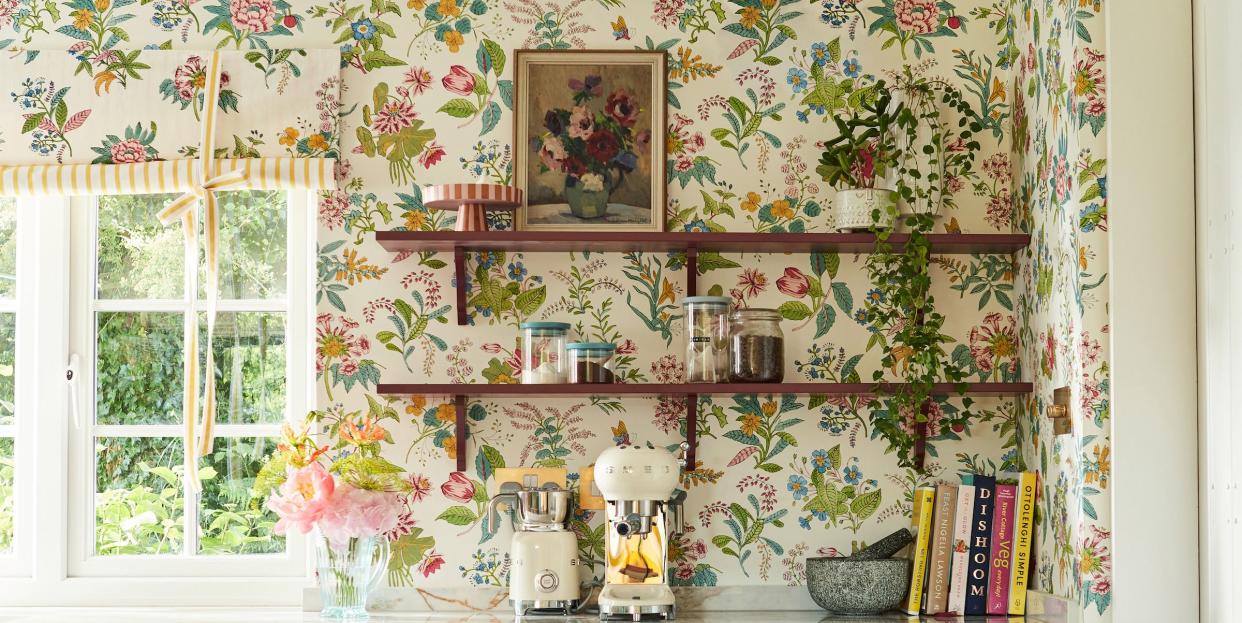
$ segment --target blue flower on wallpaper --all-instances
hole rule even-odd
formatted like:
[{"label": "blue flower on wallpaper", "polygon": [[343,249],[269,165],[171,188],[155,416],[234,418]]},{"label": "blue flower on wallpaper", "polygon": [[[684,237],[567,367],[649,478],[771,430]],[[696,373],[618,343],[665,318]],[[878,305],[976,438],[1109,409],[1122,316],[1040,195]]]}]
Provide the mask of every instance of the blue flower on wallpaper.
[{"label": "blue flower on wallpaper", "polygon": [[794,67],[789,69],[786,79],[786,82],[792,86],[794,93],[800,93],[806,89],[808,85],[808,75],[804,70]]},{"label": "blue flower on wallpaper", "polygon": [[806,111],[802,110],[798,110],[795,114],[797,119],[801,122],[805,123],[809,122],[809,116]]},{"label": "blue flower on wallpaper", "polygon": [[858,459],[854,459],[852,463],[843,470],[843,479],[847,484],[856,485],[862,481],[862,474],[861,470],[856,463]]},{"label": "blue flower on wallpaper", "polygon": [[710,231],[706,223],[703,219],[695,219],[684,226],[685,232],[706,232]]},{"label": "blue flower on wallpaper", "polygon": [[807,496],[809,492],[809,483],[803,476],[797,475],[791,475],[787,484],[787,489],[793,493],[795,502]]},{"label": "blue flower on wallpaper", "polygon": [[842,63],[842,71],[847,77],[856,78],[861,74],[861,62],[855,57],[845,59]]},{"label": "blue flower on wallpaper", "polygon": [[508,264],[508,274],[511,279],[519,281],[524,279],[527,275],[529,271],[521,262],[512,262]]},{"label": "blue flower on wallpaper", "polygon": [[806,530],[810,530],[811,528],[810,517],[799,517],[798,520],[800,527]]},{"label": "blue flower on wallpaper", "polygon": [[821,66],[825,66],[831,58],[831,55],[826,44],[822,42],[819,42],[812,45],[811,52],[811,56],[815,65]]},{"label": "blue flower on wallpaper", "polygon": [[819,449],[812,452],[811,463],[815,470],[821,473],[825,473],[831,465],[831,462],[827,450]]},{"label": "blue flower on wallpaper", "polygon": [[811,514],[814,519],[818,521],[824,522],[828,520],[828,515],[827,511],[812,511]]},{"label": "blue flower on wallpaper", "polygon": [[375,34],[375,27],[372,21],[368,18],[363,18],[351,24],[352,33],[355,40],[369,40],[374,38]]}]

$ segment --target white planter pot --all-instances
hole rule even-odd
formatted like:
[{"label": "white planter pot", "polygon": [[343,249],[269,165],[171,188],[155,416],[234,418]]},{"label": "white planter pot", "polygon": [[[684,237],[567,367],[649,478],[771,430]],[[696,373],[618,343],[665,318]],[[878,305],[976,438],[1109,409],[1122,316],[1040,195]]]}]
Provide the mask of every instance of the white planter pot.
[{"label": "white planter pot", "polygon": [[880,219],[874,224],[880,229],[892,229],[896,217],[891,209],[894,205],[893,191],[886,189],[850,189],[838,191],[836,198],[836,229],[844,231],[869,230],[873,224],[873,212],[879,209]]}]

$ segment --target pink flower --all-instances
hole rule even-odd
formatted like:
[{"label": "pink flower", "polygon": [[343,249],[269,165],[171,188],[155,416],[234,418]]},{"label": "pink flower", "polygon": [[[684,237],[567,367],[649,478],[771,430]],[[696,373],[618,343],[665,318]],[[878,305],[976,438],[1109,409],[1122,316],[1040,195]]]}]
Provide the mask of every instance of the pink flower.
[{"label": "pink flower", "polygon": [[752,298],[765,291],[768,285],[768,281],[766,275],[758,269],[752,267],[743,269],[742,274],[738,276],[737,286],[745,298]]},{"label": "pink flower", "polygon": [[792,296],[796,298],[802,298],[807,295],[810,286],[808,277],[795,267],[787,267],[784,272],[783,276],[777,280],[777,287],[780,292],[788,296]]},{"label": "pink flower", "polygon": [[637,349],[636,344],[630,339],[626,339],[616,346],[616,354],[621,355],[627,355],[634,354]]},{"label": "pink flower", "polygon": [[275,533],[282,535],[291,527],[303,534],[308,533],[332,506],[335,487],[335,480],[320,463],[312,463],[302,468],[286,467],[286,480],[280,487],[276,493],[268,498],[267,506],[280,517],[274,528]]},{"label": "pink flower", "polygon": [[197,91],[205,86],[206,78],[204,62],[200,56],[194,55],[188,57],[185,63],[177,67],[174,72],[173,84],[179,98],[183,100],[191,100]]},{"label": "pink flower", "polygon": [[685,0],[655,0],[653,9],[654,19],[661,27],[666,28],[674,27],[678,24],[683,10],[685,6]]},{"label": "pink flower", "polygon": [[450,69],[450,73],[442,79],[442,84],[446,90],[458,95],[468,95],[472,94],[475,86],[475,78],[466,67],[459,65],[453,65]]},{"label": "pink flower", "polygon": [[954,194],[960,191],[965,186],[961,176],[951,175],[945,178],[945,188],[950,194]]},{"label": "pink flower", "polygon": [[560,170],[567,156],[567,153],[563,144],[559,138],[553,136],[545,138],[539,153],[541,162],[551,170]]},{"label": "pink flower", "polygon": [[940,15],[937,0],[895,0],[893,10],[898,26],[905,31],[917,34],[928,34],[938,29]]},{"label": "pink flower", "polygon": [[568,133],[571,138],[587,139],[592,134],[594,127],[594,115],[591,110],[584,106],[575,106],[571,113],[568,129]]},{"label": "pink flower", "polygon": [[436,164],[445,156],[446,150],[436,142],[430,142],[419,158],[420,165],[427,169]]},{"label": "pink flower", "polygon": [[229,9],[231,21],[239,29],[244,29],[256,33],[263,33],[270,32],[274,26],[276,15],[272,0],[230,0]]},{"label": "pink flower", "polygon": [[342,225],[346,214],[350,208],[350,194],[346,191],[337,189],[321,195],[319,214],[319,220],[328,230],[333,230]]},{"label": "pink flower", "polygon": [[486,343],[480,347],[485,352],[491,354],[496,354],[500,353],[503,349],[500,344],[496,343]]},{"label": "pink flower", "polygon": [[0,0],[0,28],[6,28],[12,24],[19,7],[19,0]]},{"label": "pink flower", "polygon": [[1000,193],[992,196],[989,200],[986,209],[985,219],[989,224],[998,229],[1001,229],[1010,223],[1012,208],[1008,188],[1002,188]]},{"label": "pink flower", "polygon": [[418,563],[418,570],[425,578],[436,572],[445,562],[444,556],[432,550]]},{"label": "pink flower", "polygon": [[396,528],[402,512],[403,506],[398,495],[390,492],[361,489],[343,483],[332,496],[331,502],[319,521],[318,526],[321,533],[335,547],[344,547],[350,538],[362,538],[389,533]]},{"label": "pink flower", "polygon": [[986,373],[991,372],[1009,371],[1010,366],[1007,362],[1017,359],[1018,339],[1016,333],[1016,320],[1011,316],[1007,317],[1007,322],[1002,325],[1002,315],[998,312],[993,312],[986,315],[982,325],[973,328],[970,333],[969,342],[969,349],[979,371]]},{"label": "pink flower", "polygon": [[1002,153],[998,153],[991,156],[985,160],[982,166],[983,170],[987,176],[995,180],[1008,180],[1010,173],[1010,162],[1008,156]]},{"label": "pink flower", "polygon": [[410,501],[416,503],[421,501],[430,493],[431,487],[431,482],[427,477],[420,474],[410,474],[406,480],[411,486],[411,490],[409,495]]},{"label": "pink flower", "polygon": [[441,485],[441,491],[444,496],[453,501],[461,503],[467,503],[473,500],[475,492],[475,486],[471,480],[462,472],[451,472],[449,480]]},{"label": "pink flower", "polygon": [[385,134],[394,134],[406,127],[410,126],[417,117],[417,114],[408,102],[400,101],[391,101],[384,104],[374,115],[372,124],[376,131]]},{"label": "pink flower", "polygon": [[386,535],[387,540],[391,542],[395,541],[408,534],[412,533],[417,523],[407,503],[399,515],[395,525]]},{"label": "pink flower", "polygon": [[146,146],[136,139],[125,139],[112,146],[110,151],[113,162],[117,164],[146,162],[147,158]]},{"label": "pink flower", "polygon": [[674,165],[675,170],[683,173],[689,171],[693,168],[695,162],[685,155],[680,155],[675,162]]},{"label": "pink flower", "polygon": [[404,83],[410,86],[410,90],[413,95],[417,95],[421,94],[431,87],[433,78],[429,70],[423,67],[414,67],[405,72],[404,77]]}]

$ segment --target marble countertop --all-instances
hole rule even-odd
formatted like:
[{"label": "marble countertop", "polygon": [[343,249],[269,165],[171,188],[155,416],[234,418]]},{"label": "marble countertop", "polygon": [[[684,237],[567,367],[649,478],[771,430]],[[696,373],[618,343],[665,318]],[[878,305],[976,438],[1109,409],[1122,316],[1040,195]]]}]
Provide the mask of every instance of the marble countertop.
[{"label": "marble countertop", "polygon": [[[0,623],[315,623],[329,620],[320,618],[316,613],[287,608],[0,608]],[[835,617],[819,611],[709,612],[680,612],[675,621],[683,623],[882,623],[915,621],[912,617],[897,614],[863,617]],[[372,623],[508,623],[516,620],[513,616],[495,612],[463,613],[395,613],[374,613],[368,621]],[[1025,617],[981,617],[924,619],[928,621],[974,623],[1064,623],[1060,617],[1029,616]],[[521,620],[536,623],[596,623],[600,619],[592,615],[568,617],[529,617]]]}]

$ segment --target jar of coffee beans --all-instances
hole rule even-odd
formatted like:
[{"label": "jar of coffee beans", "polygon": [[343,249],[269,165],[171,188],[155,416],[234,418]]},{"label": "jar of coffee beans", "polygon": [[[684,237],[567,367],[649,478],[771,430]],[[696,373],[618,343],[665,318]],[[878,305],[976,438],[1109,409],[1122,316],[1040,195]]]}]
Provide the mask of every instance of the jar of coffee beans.
[{"label": "jar of coffee beans", "polygon": [[783,347],[783,333],[780,327],[781,316],[777,310],[762,308],[743,308],[734,311],[730,318],[731,352],[730,378],[731,382],[761,383],[777,383],[783,380],[784,352]]},{"label": "jar of coffee beans", "polygon": [[569,382],[576,384],[610,384],[615,382],[615,375],[612,369],[613,365],[612,360],[616,349],[615,344],[599,342],[575,342],[565,345],[568,357]]}]

